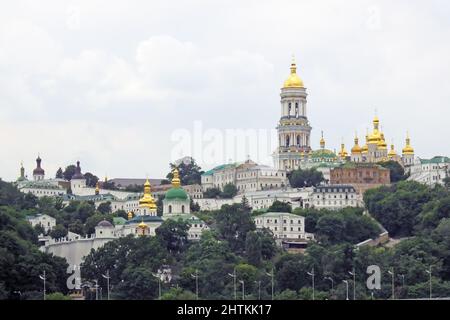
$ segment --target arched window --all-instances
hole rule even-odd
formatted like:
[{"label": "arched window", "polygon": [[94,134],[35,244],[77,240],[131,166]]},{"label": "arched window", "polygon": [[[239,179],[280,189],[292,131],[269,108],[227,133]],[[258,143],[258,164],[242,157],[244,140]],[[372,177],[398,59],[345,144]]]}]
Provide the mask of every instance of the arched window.
[{"label": "arched window", "polygon": [[286,146],[289,147],[290,145],[290,139],[288,135],[286,138]]},{"label": "arched window", "polygon": [[300,146],[300,135],[297,135],[297,146]]},{"label": "arched window", "polygon": [[181,209],[182,213],[185,213],[185,207],[183,204],[181,208],[182,210]]},{"label": "arched window", "polygon": [[292,105],[291,103],[288,103],[288,113],[290,114],[291,113]]},{"label": "arched window", "polygon": [[169,213],[172,213],[172,205],[169,205],[168,210],[169,208]]}]

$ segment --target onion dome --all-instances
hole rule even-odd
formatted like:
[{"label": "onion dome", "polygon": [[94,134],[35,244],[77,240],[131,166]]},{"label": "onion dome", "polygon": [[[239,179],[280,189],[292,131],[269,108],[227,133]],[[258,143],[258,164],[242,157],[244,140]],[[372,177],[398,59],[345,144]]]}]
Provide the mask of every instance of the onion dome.
[{"label": "onion dome", "polygon": [[374,129],[371,135],[369,135],[368,139],[368,143],[378,143],[382,139],[381,136],[379,129],[379,124],[380,122],[377,116],[374,117],[373,123]]},{"label": "onion dome", "polygon": [[349,155],[348,154],[345,148],[345,144],[343,142],[341,145],[341,149],[338,155],[340,156],[338,157],[345,158]]},{"label": "onion dome", "polygon": [[172,173],[173,173],[172,184],[172,188],[168,190],[165,196],[165,199],[170,200],[176,200],[174,199],[183,200],[187,200],[188,196],[186,192],[181,186],[179,175],[179,172],[177,168],[175,168]]},{"label": "onion dome", "polygon": [[144,193],[143,197],[139,200],[139,206],[147,208],[151,210],[156,210],[157,208],[155,201],[151,193],[151,186],[149,180],[147,179],[144,185]]},{"label": "onion dome", "polygon": [[80,161],[77,161],[77,165],[75,170],[75,174],[72,177],[73,181],[75,178],[76,180],[85,179],[85,178],[81,172]]},{"label": "onion dome", "polygon": [[143,221],[138,224],[138,228],[142,229],[143,230],[144,230],[148,228],[148,225],[144,222]]},{"label": "onion dome", "polygon": [[25,181],[26,179],[25,174],[25,170],[23,166],[23,162],[21,162],[20,173],[20,175],[18,179],[16,180],[19,181]]},{"label": "onion dome", "polygon": [[391,144],[391,148],[388,154],[389,159],[390,158],[393,158],[397,156],[397,154],[394,148],[394,146],[395,145]]},{"label": "onion dome", "polygon": [[97,227],[110,228],[114,228],[114,227],[110,222],[106,220],[104,220],[100,221],[97,225]]},{"label": "onion dome", "polygon": [[284,83],[283,88],[304,88],[304,84],[303,82],[297,74],[296,72],[297,68],[294,58],[293,58],[290,69],[291,71],[290,75],[286,81]]},{"label": "onion dome", "polygon": [[128,212],[127,216],[128,220],[131,220],[133,217],[133,212],[131,211],[129,212]]},{"label": "onion dome", "polygon": [[354,139],[355,144],[351,150],[351,153],[354,154],[358,154],[362,153],[362,150],[360,146],[359,145],[359,140],[357,136],[355,136],[355,141]]},{"label": "onion dome", "polygon": [[33,175],[44,175],[45,173],[46,172],[42,169],[41,164],[42,159],[41,159],[39,155],[38,154],[38,158],[36,160],[37,167],[33,170]]},{"label": "onion dome", "polygon": [[380,141],[377,144],[378,149],[381,150],[387,150],[387,145],[385,141],[384,135],[385,134],[381,132],[380,135],[380,139],[381,137]]},{"label": "onion dome", "polygon": [[406,142],[406,146],[403,148],[402,153],[405,155],[414,155],[414,150],[411,145],[410,142],[409,132],[407,135]]},{"label": "onion dome", "polygon": [[100,191],[99,183],[97,180],[95,191],[95,195],[99,195]]},{"label": "onion dome", "polygon": [[321,149],[325,149],[325,140],[323,135],[323,131],[322,130],[320,142],[320,147]]}]

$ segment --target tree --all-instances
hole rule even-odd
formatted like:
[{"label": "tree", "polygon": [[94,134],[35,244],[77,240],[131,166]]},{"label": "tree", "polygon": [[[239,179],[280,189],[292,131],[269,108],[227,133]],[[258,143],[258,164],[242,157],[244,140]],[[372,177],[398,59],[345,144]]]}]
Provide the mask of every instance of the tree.
[{"label": "tree", "polygon": [[68,232],[66,228],[62,225],[61,224],[57,224],[50,232],[49,235],[53,238],[57,239],[62,238],[67,236],[67,232]]},{"label": "tree", "polygon": [[246,236],[246,241],[245,252],[247,259],[248,263],[253,265],[254,266],[258,267],[261,265],[262,259],[262,243],[261,239],[258,234],[254,231],[249,231]]},{"label": "tree", "polygon": [[239,204],[234,204],[232,205],[223,205],[221,209],[217,212],[216,216],[217,230],[220,237],[228,242],[233,250],[240,251],[244,250],[245,246],[246,236],[249,231],[255,230],[255,225],[250,212],[244,208]]},{"label": "tree", "polygon": [[387,161],[378,163],[381,166],[390,170],[390,180],[392,183],[401,181],[406,180],[407,176],[405,173],[403,166],[401,165],[396,161],[389,160],[391,161]]},{"label": "tree", "polygon": [[216,188],[209,188],[203,193],[203,197],[206,198],[219,198],[221,194],[221,193],[220,189]]},{"label": "tree", "polygon": [[111,203],[110,201],[109,201],[101,203],[97,208],[97,212],[98,211],[103,214],[110,214],[112,212]]},{"label": "tree", "polygon": [[272,204],[268,209],[269,212],[278,212],[291,213],[292,211],[292,207],[289,203],[276,200]]},{"label": "tree", "polygon": [[291,172],[288,177],[290,184],[293,188],[300,188],[316,186],[320,185],[321,183],[325,181],[323,173],[314,168],[310,169],[298,169]]},{"label": "tree", "polygon": [[182,185],[201,184],[201,176],[203,172],[199,166],[198,166],[193,158],[184,158],[186,159],[177,165],[173,163],[170,164],[171,172],[168,173],[166,177],[168,180],[172,180],[173,176],[172,170],[175,168],[178,168],[181,182]]},{"label": "tree", "polygon": [[199,204],[193,201],[192,197],[190,200],[190,211],[193,212],[199,212],[200,210],[201,209]]},{"label": "tree", "polygon": [[86,180],[86,185],[89,187],[96,187],[96,185],[99,180],[100,179],[96,176],[89,172],[88,172],[84,174],[84,176]]},{"label": "tree", "polygon": [[150,300],[155,299],[158,295],[158,281],[151,271],[144,267],[139,267],[135,268],[126,268],[122,274],[123,282],[119,282],[117,286],[115,286],[114,295],[115,298],[126,300]]},{"label": "tree", "polygon": [[168,219],[161,224],[156,230],[156,234],[162,245],[170,252],[176,253],[180,253],[184,249],[187,244],[188,238],[188,232],[190,227],[189,223],[180,219],[178,220]]},{"label": "tree", "polygon": [[57,179],[63,179],[64,177],[63,171],[61,167],[57,170],[55,177]]},{"label": "tree", "polygon": [[223,192],[221,193],[221,197],[223,198],[230,199],[234,197],[237,193],[237,189],[235,185],[231,183],[227,183],[223,188]]},{"label": "tree", "polygon": [[76,166],[74,165],[70,165],[66,167],[63,173],[64,179],[69,181],[71,180],[73,175],[75,174],[76,170]]},{"label": "tree", "polygon": [[63,294],[60,292],[54,292],[56,293],[47,294],[46,296],[46,300],[71,300],[71,297]]},{"label": "tree", "polygon": [[190,291],[184,290],[181,288],[171,288],[170,290],[166,292],[161,296],[161,300],[196,300],[196,294]]}]

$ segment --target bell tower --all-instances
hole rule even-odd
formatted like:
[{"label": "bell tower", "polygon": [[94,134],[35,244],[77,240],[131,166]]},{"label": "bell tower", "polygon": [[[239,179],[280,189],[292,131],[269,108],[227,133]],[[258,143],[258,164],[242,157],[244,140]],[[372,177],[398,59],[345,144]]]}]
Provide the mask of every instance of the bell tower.
[{"label": "bell tower", "polygon": [[294,57],[290,67],[290,74],[288,78],[281,89],[281,117],[277,128],[278,134],[279,146],[274,155],[275,168],[286,170],[293,170],[299,167],[301,159],[301,153],[306,154],[311,151],[310,142],[311,127],[307,117],[307,94],[306,89],[302,80],[297,74],[297,66]]}]

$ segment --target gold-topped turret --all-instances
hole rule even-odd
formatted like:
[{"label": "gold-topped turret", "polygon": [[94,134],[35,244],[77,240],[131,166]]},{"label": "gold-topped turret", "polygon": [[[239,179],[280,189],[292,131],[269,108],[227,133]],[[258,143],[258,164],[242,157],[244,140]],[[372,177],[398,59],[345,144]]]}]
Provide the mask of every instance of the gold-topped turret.
[{"label": "gold-topped turret", "polygon": [[377,145],[379,150],[387,150],[387,145],[385,141],[384,133],[382,131],[380,134],[380,139]]},{"label": "gold-topped turret", "polygon": [[95,191],[95,195],[99,195],[100,192],[99,181],[97,181]]},{"label": "gold-topped turret", "polygon": [[133,212],[131,211],[129,211],[127,215],[128,220],[131,220],[133,217]]},{"label": "gold-topped turret", "polygon": [[290,75],[286,81],[284,83],[283,88],[304,88],[304,84],[302,80],[297,74],[297,68],[296,63],[294,58],[293,56],[290,70]]},{"label": "gold-topped turret", "polygon": [[355,143],[352,149],[351,148],[351,153],[354,154],[358,154],[362,153],[362,150],[360,146],[359,145],[359,140],[357,134],[355,136],[354,143]]},{"label": "gold-topped turret", "polygon": [[172,180],[172,184],[173,188],[179,188],[181,184],[181,182],[179,176],[179,172],[178,168],[175,167],[172,172],[173,176]]},{"label": "gold-topped turret", "polygon": [[379,124],[380,122],[377,116],[376,115],[373,121],[373,126],[374,128],[372,133],[368,138],[368,143],[376,143],[378,144],[382,138],[379,130]]},{"label": "gold-topped turret", "polygon": [[405,155],[412,155],[414,154],[414,150],[411,145],[410,137],[409,136],[409,131],[407,134],[406,142],[406,146],[403,148],[402,153]]},{"label": "gold-topped turret", "polygon": [[151,186],[149,180],[147,179],[144,185],[144,193],[143,197],[139,200],[139,206],[142,207],[147,208],[151,210],[156,210],[157,208],[156,203],[151,193]]},{"label": "gold-topped turret", "polygon": [[338,155],[343,159],[345,159],[348,155],[348,153],[345,148],[345,144],[343,142],[341,145],[341,149]]},{"label": "gold-topped turret", "polygon": [[325,140],[323,135],[323,131],[321,132],[320,147],[321,149],[325,149]]},{"label": "gold-topped turret", "polygon": [[391,159],[397,156],[397,154],[394,147],[394,144],[391,144],[391,148],[388,154],[388,157]]}]

